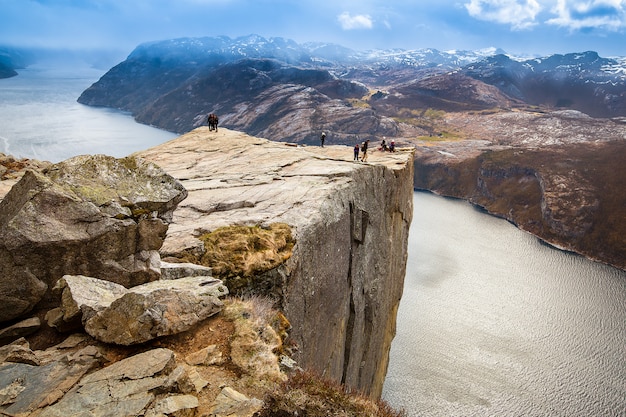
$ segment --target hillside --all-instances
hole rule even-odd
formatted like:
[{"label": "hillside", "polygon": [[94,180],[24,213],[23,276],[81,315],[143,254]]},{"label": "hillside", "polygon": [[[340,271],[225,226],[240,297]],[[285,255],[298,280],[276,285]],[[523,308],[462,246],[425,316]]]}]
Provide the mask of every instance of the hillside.
[{"label": "hillside", "polygon": [[202,124],[209,112],[218,113],[223,126],[263,137],[300,143],[315,143],[320,131],[327,131],[329,143],[350,144],[356,137],[373,140],[383,136],[401,138],[424,133],[405,121],[406,114],[432,109],[453,112],[511,108],[552,110],[573,109],[603,118],[626,116],[626,67],[621,60],[602,58],[593,52],[577,53],[525,60],[515,59],[498,50],[493,56],[467,52],[448,53],[434,50],[403,51],[399,50],[358,52],[335,45],[301,44],[280,38],[267,39],[252,35],[240,38],[186,38],[143,44],[81,95],[78,101],[84,104],[118,108],[132,113],[138,121],[178,133],[184,133]]}]

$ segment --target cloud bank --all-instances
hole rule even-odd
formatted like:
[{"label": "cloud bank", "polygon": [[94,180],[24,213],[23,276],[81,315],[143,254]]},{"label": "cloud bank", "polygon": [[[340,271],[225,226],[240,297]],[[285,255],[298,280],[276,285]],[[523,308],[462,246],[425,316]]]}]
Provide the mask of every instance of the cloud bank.
[{"label": "cloud bank", "polygon": [[340,24],[343,30],[366,29],[371,29],[373,26],[373,22],[370,16],[362,14],[353,16],[348,12],[343,12],[336,18]]},{"label": "cloud bank", "polygon": [[514,30],[529,29],[536,26],[545,24],[565,28],[571,31],[586,30],[592,29],[597,30],[619,31],[626,28],[626,0],[471,0],[463,5],[470,16],[476,19],[510,26]]}]

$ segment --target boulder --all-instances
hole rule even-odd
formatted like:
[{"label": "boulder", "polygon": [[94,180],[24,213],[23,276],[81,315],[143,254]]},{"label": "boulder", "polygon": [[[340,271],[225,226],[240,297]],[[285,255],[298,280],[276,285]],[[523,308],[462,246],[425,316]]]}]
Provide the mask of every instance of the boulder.
[{"label": "boulder", "polygon": [[[211,277],[201,276],[151,282],[128,289],[118,284],[83,276],[68,276],[59,279],[57,288],[62,291],[62,303],[60,310],[65,321],[73,321],[79,316],[88,334],[102,342],[123,345],[142,343],[157,337],[179,333],[189,329],[199,322],[220,311],[223,304],[219,298],[228,294],[227,288],[218,280]],[[58,322],[53,322],[49,325],[58,327]]]},{"label": "boulder", "polygon": [[92,276],[129,287],[156,280],[160,278],[160,257],[158,252],[163,242],[174,208],[188,195],[181,184],[152,163],[133,157],[118,159],[101,155],[90,156],[79,156],[51,166],[42,173],[27,171],[0,203],[0,322],[16,318],[31,310],[39,303],[42,308],[54,307],[56,302],[51,290],[58,279],[67,274]]}]

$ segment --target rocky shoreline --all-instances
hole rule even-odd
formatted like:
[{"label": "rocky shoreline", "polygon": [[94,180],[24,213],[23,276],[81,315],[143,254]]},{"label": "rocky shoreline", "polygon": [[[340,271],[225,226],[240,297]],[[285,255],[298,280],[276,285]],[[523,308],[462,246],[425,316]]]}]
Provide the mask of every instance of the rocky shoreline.
[{"label": "rocky shoreline", "polygon": [[577,112],[536,113],[498,112],[491,115],[449,114],[438,128],[456,132],[458,139],[423,140],[409,142],[416,148],[414,186],[418,189],[428,190],[441,195],[464,199],[492,214],[506,219],[551,245],[621,269],[626,269],[626,227],[623,218],[626,208],[626,197],[623,192],[626,176],[622,162],[626,156],[626,125],[620,122],[594,119]]}]

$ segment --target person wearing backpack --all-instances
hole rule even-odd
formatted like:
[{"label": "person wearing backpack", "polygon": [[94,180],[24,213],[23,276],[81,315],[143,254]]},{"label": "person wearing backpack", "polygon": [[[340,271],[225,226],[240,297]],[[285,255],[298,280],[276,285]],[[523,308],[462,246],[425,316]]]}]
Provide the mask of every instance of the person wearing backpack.
[{"label": "person wearing backpack", "polygon": [[361,151],[363,154],[361,161],[366,162],[367,160],[367,149],[368,151],[369,140],[367,140],[363,142],[361,147]]}]

